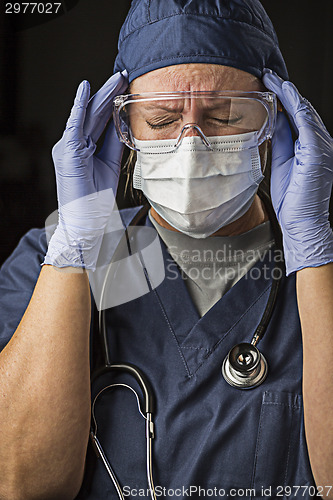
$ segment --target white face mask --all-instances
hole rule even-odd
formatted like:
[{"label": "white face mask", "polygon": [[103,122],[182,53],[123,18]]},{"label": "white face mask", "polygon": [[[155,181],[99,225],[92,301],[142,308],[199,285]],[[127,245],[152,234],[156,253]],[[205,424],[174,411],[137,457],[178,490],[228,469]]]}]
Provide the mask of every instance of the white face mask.
[{"label": "white face mask", "polygon": [[207,149],[200,136],[184,137],[177,150],[169,151],[175,140],[143,141],[135,141],[138,151],[133,180],[134,187],[142,190],[150,204],[163,219],[176,229],[194,238],[206,238],[222,227],[236,220],[246,213],[252,204],[259,185],[263,177],[261,170],[256,132],[232,136],[209,137],[213,150]]}]

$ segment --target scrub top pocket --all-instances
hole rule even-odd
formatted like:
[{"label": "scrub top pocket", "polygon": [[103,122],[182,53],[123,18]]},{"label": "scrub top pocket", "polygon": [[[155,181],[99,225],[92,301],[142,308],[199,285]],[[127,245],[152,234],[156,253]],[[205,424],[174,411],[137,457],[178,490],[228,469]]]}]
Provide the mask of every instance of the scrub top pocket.
[{"label": "scrub top pocket", "polygon": [[[285,392],[276,392],[266,391],[263,395],[258,430],[253,473],[253,488],[256,492],[257,498],[310,498],[304,488],[298,491],[296,487],[309,486],[309,492],[313,490],[306,479],[310,476],[305,473],[307,466],[307,455],[300,445],[299,434],[304,431],[302,396]],[[298,464],[296,472],[294,467]]]}]

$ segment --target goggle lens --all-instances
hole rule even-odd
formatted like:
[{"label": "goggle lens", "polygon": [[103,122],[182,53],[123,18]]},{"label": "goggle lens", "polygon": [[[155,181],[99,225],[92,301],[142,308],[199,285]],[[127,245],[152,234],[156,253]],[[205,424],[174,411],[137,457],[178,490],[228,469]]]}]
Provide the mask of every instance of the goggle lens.
[{"label": "goggle lens", "polygon": [[184,93],[160,95],[160,94],[118,96],[115,100],[114,117],[120,139],[132,149],[136,149],[134,143],[136,139],[140,141],[169,140],[178,138],[187,123],[196,124],[207,138],[221,136],[235,135],[258,131],[259,143],[271,136],[274,124],[276,109],[276,99],[273,93],[256,93],[252,92],[250,97],[242,95],[216,95],[216,93]]}]

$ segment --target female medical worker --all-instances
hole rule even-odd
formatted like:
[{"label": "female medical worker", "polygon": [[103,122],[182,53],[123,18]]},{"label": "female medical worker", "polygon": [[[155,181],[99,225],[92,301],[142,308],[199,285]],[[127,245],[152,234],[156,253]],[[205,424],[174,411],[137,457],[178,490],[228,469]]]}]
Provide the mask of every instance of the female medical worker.
[{"label": "female medical worker", "polygon": [[[249,167],[247,140],[255,140],[256,134],[235,130],[242,115],[237,112],[229,122],[242,146],[225,158],[227,139],[221,131],[224,119],[212,113],[205,99],[188,98],[182,108],[176,99],[143,109],[157,112],[142,124],[140,113],[130,118],[127,141],[139,139],[136,181],[152,204],[151,213],[140,224],[159,233],[166,277],[141,295],[107,309],[106,319],[111,361],[131,362],[141,368],[150,380],[156,399],[154,457],[154,479],[159,496],[181,498],[207,496],[311,498],[316,484],[320,496],[333,499],[333,427],[333,381],[331,365],[333,354],[333,239],[328,220],[328,205],[332,183],[333,142],[315,111],[287,79],[286,70],[271,23],[258,0],[205,0],[179,1],[135,0],[121,32],[114,75],[89,103],[89,84],[80,84],[64,135],[53,151],[59,202],[59,222],[47,247],[45,232],[34,230],[27,234],[1,270],[0,424],[0,496],[1,500],[118,498],[101,460],[97,460],[88,442],[90,423],[90,346],[91,298],[88,275],[98,266],[102,239],[110,220],[119,173],[122,148],[111,125],[100,153],[94,156],[95,144],[111,115],[111,102],[117,94],[132,93],[193,91],[235,91],[235,106],[239,92],[261,92],[264,86],[277,95],[298,136],[294,147],[285,115],[279,111],[272,143],[272,202],[282,231],[287,275],[283,277],[271,321],[259,347],[267,359],[269,371],[263,384],[245,392],[227,384],[221,374],[221,364],[232,345],[250,341],[267,302],[274,265],[269,252],[255,262],[256,274],[239,275],[230,282],[222,271],[205,283],[183,278],[180,270],[186,266],[180,259],[170,270],[172,260],[165,247],[177,258],[184,249],[191,258],[191,252],[226,248],[248,251],[271,247],[271,236],[266,212],[255,192],[262,176],[258,169],[258,152],[254,146],[256,162]],[[121,390],[105,393],[96,408],[99,428],[98,435],[126,495],[142,497],[147,488],[145,476],[145,445],[140,414],[136,415],[132,394]],[[145,154],[145,139],[159,152],[164,143],[170,147],[170,125],[182,134],[175,156],[180,159],[177,166],[164,155]],[[269,148],[265,140],[260,147],[261,170],[265,168]],[[125,225],[135,209],[121,213]],[[192,159],[189,163],[185,145],[191,145]],[[252,106],[251,96],[245,94],[247,105]],[[95,351],[93,366],[101,356]],[[227,267],[236,266],[233,256]]]}]

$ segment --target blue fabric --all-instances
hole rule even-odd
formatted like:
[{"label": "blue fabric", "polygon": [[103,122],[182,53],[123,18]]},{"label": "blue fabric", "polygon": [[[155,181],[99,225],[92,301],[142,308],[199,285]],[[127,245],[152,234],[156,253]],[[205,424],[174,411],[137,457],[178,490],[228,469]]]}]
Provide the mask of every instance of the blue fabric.
[{"label": "blue fabric", "polygon": [[231,66],[248,72],[261,79],[265,67],[273,70],[284,79],[288,79],[287,69],[279,48],[277,37],[271,22],[259,0],[133,0],[131,8],[120,32],[118,47],[119,51],[115,62],[114,71],[128,70],[130,82],[139,76],[153,70],[171,65],[189,63],[210,63]]},{"label": "blue fabric", "polygon": [[[273,488],[271,498],[275,498],[274,488],[286,486],[309,486],[314,484],[310,468],[304,430],[302,395],[302,341],[296,300],[295,277],[284,277],[271,322],[259,346],[268,361],[269,371],[267,379],[260,387],[247,391],[241,391],[226,384],[221,375],[221,363],[229,350],[236,342],[249,341],[266,305],[271,283],[272,264],[268,258],[259,264],[256,272],[245,276],[201,318],[194,307],[178,268],[161,241],[167,277],[156,289],[137,299],[107,311],[108,334],[112,361],[134,363],[146,374],[152,384],[156,399],[154,458],[155,486],[189,491],[189,487],[220,488],[229,493],[230,488],[256,489],[256,496],[244,493],[235,498],[263,498],[263,489]],[[133,394],[123,389],[107,392],[97,404],[98,435],[122,485],[146,491],[145,456],[145,424],[138,412]],[[24,310],[38,276],[46,245],[43,232],[34,230],[27,235],[1,271],[0,336],[1,348],[8,341]],[[89,445],[85,478],[77,500],[118,499],[106,470]],[[126,376],[107,375],[98,380],[93,389],[93,396],[102,387],[116,380],[133,384],[133,379]],[[310,499],[310,490],[301,489],[293,498]],[[129,221],[137,209],[126,211],[125,221]],[[135,497],[149,498],[148,494],[139,494]],[[209,498],[227,498],[218,494]],[[99,356],[98,350],[94,355],[94,362]],[[153,227],[147,218],[145,224]],[[194,492],[191,498],[200,498]],[[173,498],[188,498],[184,495]]]}]

